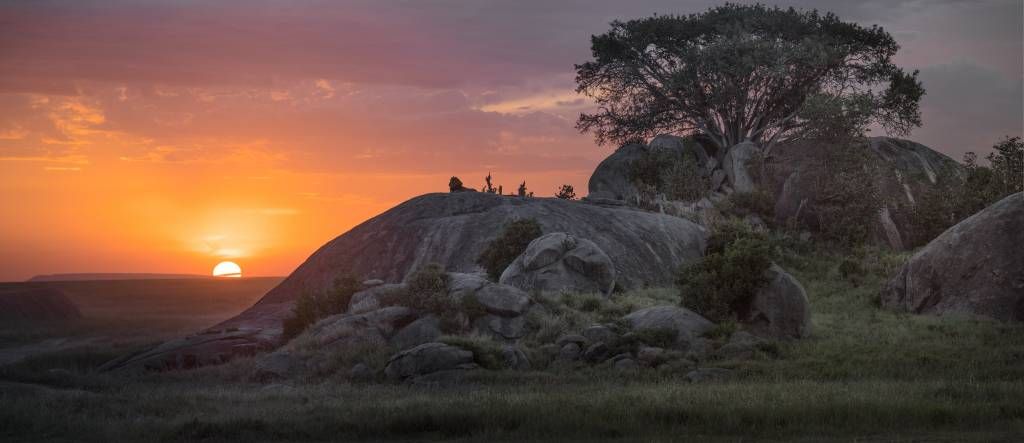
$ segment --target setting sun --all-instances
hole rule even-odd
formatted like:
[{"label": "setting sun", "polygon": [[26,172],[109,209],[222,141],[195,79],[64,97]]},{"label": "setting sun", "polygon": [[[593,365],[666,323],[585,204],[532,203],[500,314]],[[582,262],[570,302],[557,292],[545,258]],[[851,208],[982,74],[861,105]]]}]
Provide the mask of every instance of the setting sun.
[{"label": "setting sun", "polygon": [[228,261],[223,261],[216,265],[213,270],[212,275],[216,277],[227,277],[240,278],[242,275],[240,266],[234,262]]}]

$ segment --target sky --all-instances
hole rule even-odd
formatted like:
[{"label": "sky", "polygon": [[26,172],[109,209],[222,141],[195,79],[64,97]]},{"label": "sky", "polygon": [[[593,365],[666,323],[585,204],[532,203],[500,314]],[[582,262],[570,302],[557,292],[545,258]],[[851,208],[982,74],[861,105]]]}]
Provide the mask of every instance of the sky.
[{"label": "sky", "polygon": [[[591,104],[574,93],[573,65],[589,59],[589,36],[607,30],[610,20],[703,11],[718,2],[696,1],[541,0],[533,1],[444,0],[290,1],[7,1],[0,2],[0,281],[22,280],[37,274],[73,272],[157,272],[206,274],[222,259],[236,260],[245,275],[286,275],[325,242],[414,195],[447,190],[448,177],[457,175],[469,186],[480,187],[489,171],[509,193],[523,181],[539,196],[551,196],[561,184],[571,184],[583,196],[591,170],[615,147],[596,146],[591,136],[574,130],[575,118]],[[895,59],[902,68],[918,69],[927,92],[922,102],[924,124],[908,137],[958,159],[968,150],[984,154],[1003,136],[1023,133],[1022,1],[866,1],[826,0],[776,3],[835,12],[845,20],[885,27],[903,47]]]}]

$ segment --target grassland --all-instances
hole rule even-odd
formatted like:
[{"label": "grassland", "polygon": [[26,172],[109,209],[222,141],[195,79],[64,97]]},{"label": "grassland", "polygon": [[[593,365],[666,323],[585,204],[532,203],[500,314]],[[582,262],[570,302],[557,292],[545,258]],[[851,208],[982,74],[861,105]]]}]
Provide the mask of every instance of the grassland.
[{"label": "grassland", "polygon": [[[567,374],[486,372],[457,387],[435,388],[383,384],[361,385],[330,378],[307,383],[262,385],[248,381],[251,359],[185,373],[150,374],[129,379],[94,371],[113,351],[89,349],[42,355],[0,369],[0,437],[6,440],[143,441],[227,441],[390,440],[417,441],[426,439],[483,440],[594,440],[663,441],[693,440],[862,441],[1018,441],[1024,438],[1024,328],[1020,326],[964,317],[916,317],[879,310],[875,299],[879,289],[904,256],[868,250],[857,260],[865,272],[855,278],[843,278],[837,269],[844,257],[816,250],[788,256],[782,263],[805,284],[813,308],[813,337],[779,345],[777,355],[751,360],[707,363],[736,370],[733,377],[723,382],[687,384],[680,373],[653,370],[624,374],[585,370]],[[641,294],[643,300],[667,296],[662,292]]]}]

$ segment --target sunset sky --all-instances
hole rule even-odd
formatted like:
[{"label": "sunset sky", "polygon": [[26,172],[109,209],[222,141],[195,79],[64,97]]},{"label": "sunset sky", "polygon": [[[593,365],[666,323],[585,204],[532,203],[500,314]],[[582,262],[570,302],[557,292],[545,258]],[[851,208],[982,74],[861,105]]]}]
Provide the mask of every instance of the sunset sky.
[{"label": "sunset sky", "polygon": [[[523,179],[536,195],[551,196],[562,182],[572,184],[582,196],[591,170],[612,148],[595,146],[591,137],[574,130],[575,117],[589,104],[573,93],[573,65],[588,59],[590,35],[605,31],[610,20],[662,14],[700,12],[717,1],[400,1],[290,2],[110,1],[67,0],[0,2],[0,280],[22,280],[36,274],[68,272],[145,272],[208,273],[222,258],[237,261],[246,275],[286,275],[324,242],[413,195],[445,190],[452,174],[478,189],[488,171],[510,192]],[[834,11],[845,19],[884,26],[903,46],[896,63],[920,71],[927,93],[922,104],[924,124],[909,137],[958,159],[969,149],[983,153],[1002,136],[1022,134],[1022,1],[830,1],[778,3]]]}]

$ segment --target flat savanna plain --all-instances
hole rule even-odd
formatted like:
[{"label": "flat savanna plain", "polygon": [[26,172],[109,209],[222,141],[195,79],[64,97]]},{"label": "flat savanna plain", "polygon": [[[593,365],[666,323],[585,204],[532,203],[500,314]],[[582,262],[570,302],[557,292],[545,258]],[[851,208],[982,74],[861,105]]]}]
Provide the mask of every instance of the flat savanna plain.
[{"label": "flat savanna plain", "polygon": [[[82,312],[107,312],[106,322],[94,317],[64,330],[64,339],[102,335],[112,339],[39,353],[0,368],[0,435],[4,440],[99,441],[164,441],[455,440],[794,441],[1019,441],[1024,438],[1024,326],[958,316],[934,317],[903,315],[879,309],[876,293],[905,256],[870,250],[864,260],[867,274],[853,279],[841,277],[837,269],[842,258],[822,251],[786,257],[783,264],[806,286],[813,312],[812,338],[778,345],[776,351],[751,360],[707,362],[703,365],[733,369],[733,377],[721,382],[688,384],[681,374],[650,369],[628,375],[588,368],[569,372],[484,372],[457,386],[442,388],[384,384],[350,384],[339,377],[288,384],[259,384],[249,377],[254,361],[246,359],[193,371],[128,376],[98,372],[96,368],[112,357],[177,333],[211,325],[253,303],[263,292],[218,292],[209,286],[189,287],[190,283],[151,299],[140,285],[129,302],[109,293]],[[4,346],[52,339],[63,333],[59,330],[3,332]]]}]

